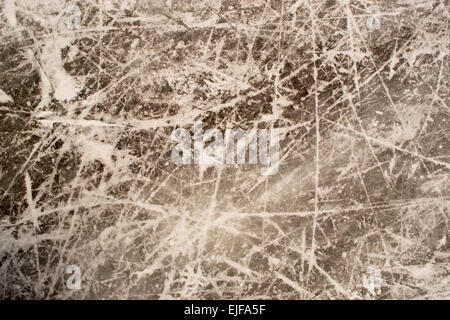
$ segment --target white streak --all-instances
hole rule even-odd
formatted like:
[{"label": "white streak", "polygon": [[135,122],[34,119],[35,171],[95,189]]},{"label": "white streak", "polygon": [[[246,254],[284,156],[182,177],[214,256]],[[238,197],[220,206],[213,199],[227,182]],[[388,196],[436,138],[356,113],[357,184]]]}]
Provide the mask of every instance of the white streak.
[{"label": "white streak", "polygon": [[13,101],[12,97],[7,94],[2,90],[0,88],[0,103],[12,103]]},{"label": "white streak", "polygon": [[17,27],[16,9],[15,2],[14,0],[5,0],[4,4],[4,8],[3,12],[8,22],[11,27]]}]

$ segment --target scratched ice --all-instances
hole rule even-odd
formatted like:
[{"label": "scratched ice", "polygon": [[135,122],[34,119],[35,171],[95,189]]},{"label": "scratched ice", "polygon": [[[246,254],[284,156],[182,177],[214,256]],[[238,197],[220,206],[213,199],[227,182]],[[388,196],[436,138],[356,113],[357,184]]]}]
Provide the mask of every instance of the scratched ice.
[{"label": "scratched ice", "polygon": [[[444,1],[415,1],[269,0],[78,1],[81,17],[68,21],[71,1],[41,0],[4,0],[0,16],[0,298],[129,298],[153,299],[182,298],[377,299],[448,298],[449,240],[449,53],[448,4]],[[221,165],[177,165],[170,160],[174,143],[169,137],[177,127],[192,131],[195,121],[202,121],[204,129],[280,129],[280,160],[278,174],[262,176],[260,165],[239,164]],[[380,290],[373,294],[363,282],[369,265],[380,269]],[[79,291],[66,288],[68,265],[78,266],[82,275]],[[381,12],[374,18],[369,5],[377,5]]]}]

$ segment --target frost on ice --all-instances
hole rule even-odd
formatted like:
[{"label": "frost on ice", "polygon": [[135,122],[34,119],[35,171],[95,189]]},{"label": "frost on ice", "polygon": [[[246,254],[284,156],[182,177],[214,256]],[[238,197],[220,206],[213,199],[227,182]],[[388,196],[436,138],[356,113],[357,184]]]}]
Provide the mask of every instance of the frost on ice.
[{"label": "frost on ice", "polygon": [[[2,298],[153,299],[428,299],[449,298],[449,155],[448,8],[444,1],[321,1],[261,1],[239,0],[191,1],[177,0],[126,1],[110,0],[77,2],[82,15],[79,28],[67,28],[69,1],[6,0],[1,3],[0,90],[0,290]],[[212,136],[226,133],[227,129],[279,131],[278,165],[261,175],[268,165],[254,161],[247,149],[236,162],[214,162]],[[171,156],[178,143],[170,138],[174,131],[193,136],[198,121],[211,136],[204,138],[207,161],[174,163]],[[78,267],[83,281],[79,290],[67,289],[69,265]],[[374,20],[369,21],[372,4],[380,9]],[[189,139],[187,150],[195,151],[195,139]],[[366,272],[377,269],[376,283]],[[233,156],[244,150],[233,144]]]}]

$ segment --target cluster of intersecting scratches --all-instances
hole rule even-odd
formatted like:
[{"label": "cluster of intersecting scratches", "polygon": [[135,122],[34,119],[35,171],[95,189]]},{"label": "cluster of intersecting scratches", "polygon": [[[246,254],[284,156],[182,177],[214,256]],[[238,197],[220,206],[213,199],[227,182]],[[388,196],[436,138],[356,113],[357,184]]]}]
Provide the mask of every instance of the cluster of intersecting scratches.
[{"label": "cluster of intersecting scratches", "polygon": [[[8,298],[229,299],[363,299],[449,298],[449,132],[449,7],[445,0],[215,0],[131,1],[103,0],[74,2],[50,0],[4,0],[0,20],[0,297]],[[170,156],[174,143],[169,137],[176,128],[191,130],[198,119],[208,128],[281,129],[279,173],[273,176],[262,176],[256,165],[197,166],[173,164]],[[381,289],[376,295],[365,287],[368,266],[381,269]],[[71,264],[80,267],[82,283],[79,290],[68,289],[66,269]],[[68,28],[66,7],[76,4],[82,14],[79,28]],[[380,8],[380,29],[368,28],[368,6],[375,4]]]}]

